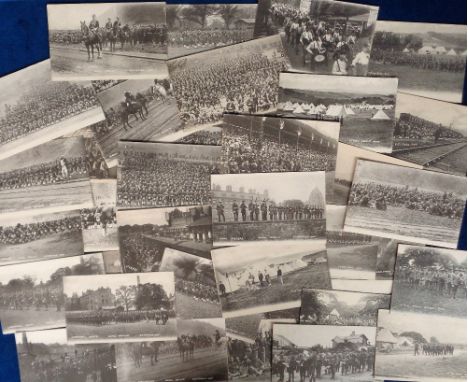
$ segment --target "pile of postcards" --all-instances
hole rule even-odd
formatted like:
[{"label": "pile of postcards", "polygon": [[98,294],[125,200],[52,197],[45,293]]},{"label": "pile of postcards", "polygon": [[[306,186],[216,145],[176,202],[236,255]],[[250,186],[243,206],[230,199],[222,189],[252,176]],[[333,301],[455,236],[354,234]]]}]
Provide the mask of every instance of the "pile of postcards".
[{"label": "pile of postcards", "polygon": [[163,3],[71,4],[48,5],[50,59],[0,78],[0,318],[4,333],[15,333],[22,382],[252,381],[285,381],[466,380],[466,345],[467,252],[456,250],[466,207],[467,132],[466,107],[461,105],[466,64],[466,26],[378,21],[378,7],[325,0],[263,0],[253,5],[167,5]]}]

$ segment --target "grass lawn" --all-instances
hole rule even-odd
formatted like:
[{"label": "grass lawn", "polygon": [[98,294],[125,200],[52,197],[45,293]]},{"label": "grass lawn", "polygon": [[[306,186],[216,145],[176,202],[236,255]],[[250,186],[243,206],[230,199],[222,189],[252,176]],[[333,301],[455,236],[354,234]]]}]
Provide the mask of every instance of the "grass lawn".
[{"label": "grass lawn", "polygon": [[186,295],[176,291],[176,296],[175,301],[177,316],[183,319],[211,318],[222,317],[221,304],[219,304],[198,300]]},{"label": "grass lawn", "polygon": [[19,328],[29,329],[33,328],[54,327],[61,327],[65,326],[65,315],[64,311],[57,312],[55,308],[51,307],[49,311],[32,309],[24,310],[8,310],[4,309],[0,310],[0,320],[2,324],[3,330],[11,330]]},{"label": "grass lawn", "polygon": [[329,273],[327,263],[320,263],[322,264],[309,265],[305,268],[283,275],[284,285],[281,285],[277,279],[273,279],[270,287],[263,287],[253,290],[242,288],[229,294],[225,297],[221,297],[221,301],[224,311],[232,311],[249,308],[257,306],[289,302],[299,299],[302,288],[316,288],[327,289],[331,288]]}]

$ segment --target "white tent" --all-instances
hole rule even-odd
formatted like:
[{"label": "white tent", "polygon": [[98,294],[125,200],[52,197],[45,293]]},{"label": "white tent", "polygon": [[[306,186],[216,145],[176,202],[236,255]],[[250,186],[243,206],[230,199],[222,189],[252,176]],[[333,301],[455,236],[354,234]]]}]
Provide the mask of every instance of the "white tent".
[{"label": "white tent", "polygon": [[305,103],[303,104],[301,104],[301,106],[305,112],[306,111],[309,110],[309,105]]},{"label": "white tent", "polygon": [[442,46],[437,46],[434,50],[436,54],[446,54],[447,52],[446,48]]},{"label": "white tent", "polygon": [[294,109],[294,108],[293,104],[289,101],[287,102],[285,102],[287,103],[283,105],[282,110],[287,111],[293,111]]},{"label": "white tent", "polygon": [[456,51],[452,48],[453,49],[450,49],[447,53],[448,56],[457,56],[457,55]]},{"label": "white tent", "polygon": [[411,51],[407,48],[404,48],[403,53],[408,53]]},{"label": "white tent", "polygon": [[424,46],[418,50],[418,53],[421,54],[434,54],[435,52],[434,48],[433,48],[430,46]]},{"label": "white tent", "polygon": [[315,105],[314,107],[310,107],[307,114],[312,115],[317,114],[321,114],[316,110]]},{"label": "white tent", "polygon": [[390,120],[390,118],[388,116],[384,111],[380,109],[380,110],[377,111],[371,119],[374,120]]},{"label": "white tent", "polygon": [[354,111],[349,107],[345,107],[345,113],[348,115],[355,115]]},{"label": "white tent", "polygon": [[334,308],[330,313],[329,316],[331,317],[335,317],[339,318],[340,316],[339,312]]},{"label": "white tent", "polygon": [[330,105],[326,112],[326,115],[334,117],[341,117],[346,114],[346,113],[345,109],[343,105]]},{"label": "white tent", "polygon": [[301,114],[305,113],[305,112],[301,105],[298,105],[293,111],[293,113],[297,114]]}]

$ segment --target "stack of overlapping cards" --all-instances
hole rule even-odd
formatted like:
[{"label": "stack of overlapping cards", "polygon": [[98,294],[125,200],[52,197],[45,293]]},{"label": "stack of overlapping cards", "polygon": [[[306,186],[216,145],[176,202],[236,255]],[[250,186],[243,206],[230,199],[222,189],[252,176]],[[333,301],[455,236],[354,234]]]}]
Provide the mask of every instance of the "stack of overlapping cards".
[{"label": "stack of overlapping cards", "polygon": [[325,0],[302,1],[260,0],[259,5],[231,4],[168,5],[160,3],[49,4],[48,9],[50,59],[1,78],[0,151],[0,319],[5,333],[15,333],[22,382],[67,381],[137,382],[142,381],[295,381],[448,380],[466,380],[466,252],[456,250],[466,203],[466,107],[455,103],[461,102],[466,60],[466,26],[377,21],[378,7]]}]

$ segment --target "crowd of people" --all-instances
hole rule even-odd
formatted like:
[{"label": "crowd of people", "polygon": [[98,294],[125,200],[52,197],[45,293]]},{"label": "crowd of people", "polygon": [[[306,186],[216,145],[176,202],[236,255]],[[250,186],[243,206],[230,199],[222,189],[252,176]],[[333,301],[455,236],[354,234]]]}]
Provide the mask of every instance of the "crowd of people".
[{"label": "crowd of people", "polygon": [[366,349],[344,349],[340,350],[319,348],[308,351],[303,351],[300,349],[290,349],[283,351],[274,352],[272,364],[272,376],[278,376],[278,381],[283,382],[286,380],[289,382],[294,382],[297,373],[299,373],[299,381],[303,382],[307,380],[311,382],[324,379],[335,379],[337,375],[353,377],[353,375],[367,373],[372,373],[374,364],[375,352],[375,348],[369,347]]},{"label": "crowd of people", "polygon": [[322,15],[320,21],[315,17],[310,16],[308,11],[301,10],[291,4],[281,3],[274,3],[270,9],[270,17],[274,24],[283,28],[286,36],[286,43],[298,58],[302,55],[302,61],[304,65],[308,64],[312,70],[327,72],[331,70],[332,74],[341,75],[353,74],[358,75],[366,75],[370,54],[370,45],[366,41],[359,52],[357,46],[359,41],[367,32],[360,22],[355,23],[332,18]]},{"label": "crowd of people", "polygon": [[117,226],[117,220],[116,209],[111,206],[105,207],[99,206],[94,208],[82,209],[80,212],[83,229],[105,229],[111,227]]},{"label": "crowd of people", "polygon": [[99,326],[108,325],[116,323],[132,323],[144,321],[152,321],[159,325],[165,325],[169,319],[169,315],[168,311],[162,310],[146,310],[142,311],[138,310],[125,311],[111,310],[97,310],[95,311],[68,311],[66,314],[66,319],[68,324],[75,324]]},{"label": "crowd of people", "polygon": [[182,119],[188,124],[202,124],[215,122],[221,119],[224,112],[236,111],[241,112],[255,113],[272,109],[277,103],[277,92],[279,73],[287,69],[286,62],[279,51],[271,57],[257,52],[246,51],[245,53],[236,57],[221,57],[215,62],[184,69],[169,65],[174,87],[174,95],[177,100]]},{"label": "crowd of people", "polygon": [[191,29],[169,31],[169,42],[172,47],[194,48],[198,48],[202,47],[211,48],[239,43],[252,39],[253,35],[252,29]]},{"label": "crowd of people", "polygon": [[[247,203],[243,201],[240,203],[234,201],[231,206],[231,213],[227,216],[231,217],[228,221],[240,222],[277,221],[311,220],[322,219],[324,211],[324,207],[319,207],[306,204],[298,205],[277,204],[273,201],[266,200],[264,199],[261,203],[256,200],[252,200]],[[225,209],[222,199],[216,199],[216,194],[214,203],[217,217],[216,222],[221,223],[226,222]]]},{"label": "crowd of people", "polygon": [[327,230],[327,243],[337,245],[358,245],[369,244],[372,240],[371,236],[364,235],[356,233],[340,231],[333,231]]},{"label": "crowd of people", "polygon": [[57,234],[69,232],[81,231],[81,224],[80,219],[77,215],[76,217],[68,217],[60,219],[39,222],[35,222],[24,224],[18,224],[15,226],[0,227],[0,243],[4,245],[14,245],[27,243],[38,240],[45,237]]},{"label": "crowd of people", "polygon": [[216,145],[220,146],[222,142],[222,131],[204,131],[202,130],[188,135],[176,141],[180,143],[193,144]]},{"label": "crowd of people", "polygon": [[383,206],[402,207],[407,209],[421,211],[433,215],[446,217],[450,219],[460,219],[463,215],[465,207],[465,201],[459,198],[452,193],[436,192],[425,191],[425,190],[402,185],[400,186],[394,186],[371,182],[367,183],[353,183],[349,199],[349,205],[362,207]]},{"label": "crowd of people", "polygon": [[36,131],[63,121],[98,105],[93,88],[90,86],[85,86],[72,82],[58,82],[48,81],[36,86],[32,86],[28,89],[23,89],[24,93],[16,102],[14,105],[6,105],[5,112],[0,118],[0,144],[4,144],[20,138]]},{"label": "crowd of people", "polygon": [[176,292],[182,293],[204,302],[219,303],[218,295],[216,287],[213,284],[212,286],[193,281],[185,280],[181,279],[177,279],[175,285]]},{"label": "crowd of people", "polygon": [[172,206],[180,206],[206,204],[211,203],[211,195],[210,174],[220,172],[216,165],[211,164],[208,159],[205,163],[195,161],[170,159],[156,153],[148,153],[133,151],[125,151],[122,158],[121,180],[118,184],[118,200],[121,207]]},{"label": "crowd of people", "polygon": [[420,355],[433,356],[437,356],[444,357],[449,355],[452,356],[454,355],[454,346],[449,344],[431,343],[426,343],[422,344],[416,343],[414,349],[414,356]]},{"label": "crowd of people", "polygon": [[92,81],[92,85],[95,90],[96,94],[104,91],[125,81],[127,80],[94,80],[96,81]]},{"label": "crowd of people", "polygon": [[161,259],[164,252],[164,247],[155,245],[155,242],[150,242],[143,237],[143,235],[137,232],[125,232],[125,235],[122,230],[119,230],[119,238],[120,250],[124,266],[125,272],[154,272],[159,270]]},{"label": "crowd of people", "polygon": [[74,179],[84,178],[88,176],[88,165],[86,156],[81,157],[67,158],[63,157],[52,162],[44,163],[6,172],[0,173],[0,190],[11,190],[37,186],[42,186],[61,183]]},{"label": "crowd of people", "polygon": [[441,268],[413,267],[405,265],[397,265],[395,272],[395,282],[407,285],[409,288],[419,290],[428,290],[433,291],[442,296],[446,296],[453,299],[458,298],[466,298],[467,294],[466,274],[466,270],[461,270],[446,268]]},{"label": "crowd of people", "polygon": [[230,126],[223,130],[223,156],[222,160],[227,164],[228,173],[284,172],[313,171],[329,171],[335,169],[336,154],[328,151],[325,147],[321,149],[317,142],[312,148],[312,144],[306,144],[302,141],[300,142],[292,142],[287,137],[283,137],[283,142],[278,142],[278,135],[274,139],[271,135],[264,134],[260,137],[249,136],[249,132],[241,128],[234,126]]},{"label": "crowd of people", "polygon": [[384,65],[395,65],[408,66],[417,69],[448,72],[456,73],[465,71],[466,61],[466,55],[464,56],[441,54],[432,54],[413,52],[407,52],[399,51],[372,48],[372,59]]},{"label": "crowd of people", "polygon": [[268,330],[263,333],[258,333],[253,343],[251,344],[234,338],[228,337],[228,364],[229,380],[253,377],[257,377],[262,375],[270,377],[269,375],[271,364],[271,351],[272,339],[271,334]]},{"label": "crowd of people", "polygon": [[301,314],[300,319],[301,323],[308,324],[320,325],[351,326],[375,326],[377,316],[376,312],[372,313],[354,312],[344,313],[337,315],[329,314],[321,317],[319,322],[316,314],[312,311],[313,312],[303,312],[303,309],[301,309]]},{"label": "crowd of people", "polygon": [[65,352],[59,355],[57,354],[37,357],[35,354],[27,355],[19,358],[22,378],[30,382],[85,382],[89,381],[110,382],[117,382],[117,378],[114,351],[106,348],[107,349],[79,350],[77,349],[73,352]]}]

